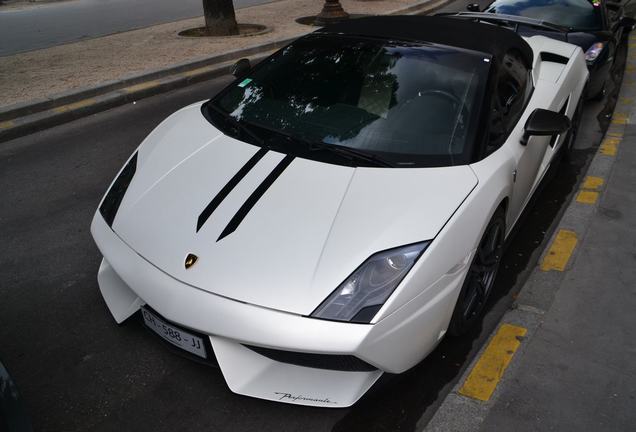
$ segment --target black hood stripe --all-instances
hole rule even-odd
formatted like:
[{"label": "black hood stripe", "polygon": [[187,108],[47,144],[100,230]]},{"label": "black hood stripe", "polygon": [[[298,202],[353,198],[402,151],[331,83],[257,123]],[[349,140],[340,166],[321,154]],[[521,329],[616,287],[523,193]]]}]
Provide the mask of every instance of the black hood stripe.
[{"label": "black hood stripe", "polygon": [[266,148],[262,148],[254,154],[248,161],[230,180],[217,194],[201,213],[198,218],[196,232],[198,232],[216,209],[227,196],[249,172],[263,157],[268,151]]},{"label": "black hood stripe", "polygon": [[295,156],[287,155],[262,182],[254,191],[230,221],[217,240],[217,242],[233,232],[234,232],[253,207],[282,173],[291,163],[294,159]]}]

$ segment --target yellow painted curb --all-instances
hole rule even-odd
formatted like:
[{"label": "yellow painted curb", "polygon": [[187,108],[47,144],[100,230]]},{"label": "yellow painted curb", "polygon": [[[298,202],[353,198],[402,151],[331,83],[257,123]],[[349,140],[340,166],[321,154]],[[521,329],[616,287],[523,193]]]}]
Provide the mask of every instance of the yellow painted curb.
[{"label": "yellow painted curb", "polygon": [[615,156],[617,153],[618,144],[622,141],[620,138],[612,136],[607,136],[602,142],[599,148],[599,152],[604,155],[611,156]]},{"label": "yellow painted curb", "polygon": [[206,66],[181,73],[181,75],[186,77],[190,77],[202,74],[213,69],[213,67],[211,66]]},{"label": "yellow painted curb", "polygon": [[12,121],[14,120],[7,120],[9,121],[0,122],[0,129],[8,129],[14,126],[16,124]]},{"label": "yellow painted curb", "polygon": [[514,355],[521,343],[520,338],[526,335],[527,331],[525,328],[503,323],[482,354],[459,391],[459,394],[482,401],[488,401],[492,395]]},{"label": "yellow painted curb", "polygon": [[82,108],[89,106],[95,103],[95,99],[91,98],[80,100],[81,101],[59,106],[52,109],[56,112],[61,113]]},{"label": "yellow painted curb", "polygon": [[560,271],[564,271],[567,264],[578,242],[576,233],[572,231],[562,229],[558,233],[542,262],[540,268],[543,271],[548,271],[553,270]]},{"label": "yellow painted curb", "polygon": [[627,115],[623,113],[614,113],[612,117],[612,119],[611,123],[617,125],[623,125],[627,124],[629,119],[628,115]]},{"label": "yellow painted curb", "polygon": [[603,184],[604,184],[604,180],[602,177],[592,176],[586,176],[582,185],[581,188],[585,190],[598,191]]},{"label": "yellow painted curb", "polygon": [[587,176],[584,180],[580,190],[576,197],[576,201],[583,204],[588,204],[592,205],[596,203],[600,195],[599,191],[604,182],[604,178],[593,176]]},{"label": "yellow painted curb", "polygon": [[598,199],[599,195],[599,192],[582,190],[577,194],[576,201],[583,204],[588,204],[592,205],[596,203]]},{"label": "yellow painted curb", "polygon": [[160,82],[156,80],[152,81],[150,81],[127,87],[126,87],[122,90],[128,93],[131,93],[151,88],[158,86]]}]

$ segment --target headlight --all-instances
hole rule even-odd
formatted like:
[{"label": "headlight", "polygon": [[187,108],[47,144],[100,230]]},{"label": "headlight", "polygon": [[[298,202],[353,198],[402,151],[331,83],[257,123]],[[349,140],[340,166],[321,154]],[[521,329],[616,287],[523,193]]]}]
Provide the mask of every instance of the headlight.
[{"label": "headlight", "polygon": [[115,216],[130,183],[136,171],[137,159],[137,153],[135,153],[121,171],[104,198],[99,208],[101,214],[109,226],[112,226]]},{"label": "headlight", "polygon": [[427,241],[377,253],[369,258],[348,277],[312,314],[313,317],[331,320],[361,323],[369,323],[425,250],[431,242]]},{"label": "headlight", "polygon": [[604,47],[604,43],[600,42],[594,44],[587,50],[585,54],[585,58],[586,62],[591,63],[592,63],[598,58],[602,51]]}]

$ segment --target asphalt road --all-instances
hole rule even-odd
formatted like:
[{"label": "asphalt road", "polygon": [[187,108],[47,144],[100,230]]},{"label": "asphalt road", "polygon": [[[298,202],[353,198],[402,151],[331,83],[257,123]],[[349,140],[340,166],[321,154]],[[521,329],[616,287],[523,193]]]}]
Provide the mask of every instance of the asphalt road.
[{"label": "asphalt road", "polygon": [[122,163],[154,126],[179,107],[211,96],[230,80],[225,77],[137,102],[0,145],[0,188],[3,204],[0,209],[0,358],[17,382],[37,430],[94,431],[133,430],[177,431],[207,430],[220,431],[415,431],[425,423],[512,302],[532,267],[564,205],[568,201],[602,134],[598,120],[606,101],[588,104],[573,156],[556,167],[509,244],[484,323],[464,338],[446,338],[428,358],[404,375],[386,376],[357,405],[348,409],[320,409],[274,403],[236,395],[228,390],[219,370],[181,358],[134,320],[116,326],[97,290],[96,273],[101,258],[90,237],[89,224],[101,196]]},{"label": "asphalt road", "polygon": [[[0,56],[4,56],[102,36],[203,15],[201,0],[67,0],[67,1],[48,3],[18,8],[10,7],[0,8]],[[245,7],[270,2],[274,0],[234,0],[235,8],[239,9]]]}]

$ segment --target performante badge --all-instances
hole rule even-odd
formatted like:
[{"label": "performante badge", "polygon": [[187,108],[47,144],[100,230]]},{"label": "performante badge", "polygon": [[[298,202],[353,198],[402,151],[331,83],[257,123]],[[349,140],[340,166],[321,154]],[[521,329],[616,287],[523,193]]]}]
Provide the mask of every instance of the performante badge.
[{"label": "performante badge", "polygon": [[197,262],[198,258],[196,255],[192,254],[188,254],[185,260],[185,268],[188,269],[194,265]]}]

